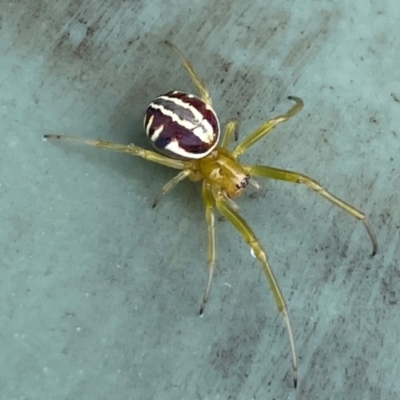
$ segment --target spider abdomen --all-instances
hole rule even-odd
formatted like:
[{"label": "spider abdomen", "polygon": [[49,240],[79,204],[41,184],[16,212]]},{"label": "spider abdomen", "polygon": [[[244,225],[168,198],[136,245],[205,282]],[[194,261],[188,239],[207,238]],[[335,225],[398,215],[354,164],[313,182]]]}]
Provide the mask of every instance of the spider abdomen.
[{"label": "spider abdomen", "polygon": [[144,126],[147,135],[156,149],[171,156],[176,156],[191,159],[199,159],[205,157],[217,146],[220,134],[220,130],[218,118],[212,107],[196,96],[177,91],[172,91],[158,97],[150,103],[146,112],[144,120]]}]

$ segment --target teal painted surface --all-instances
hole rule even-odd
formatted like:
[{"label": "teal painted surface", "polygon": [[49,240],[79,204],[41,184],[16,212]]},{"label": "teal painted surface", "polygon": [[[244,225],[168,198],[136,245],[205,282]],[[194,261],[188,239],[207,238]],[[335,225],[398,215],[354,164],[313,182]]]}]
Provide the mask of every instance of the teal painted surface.
[{"label": "teal painted surface", "polygon": [[[399,212],[400,40],[397,34],[400,4],[386,0],[377,3],[279,2],[199,1],[189,6],[181,2],[31,1],[0,3],[1,26],[0,49],[0,186],[0,318],[0,399],[330,399],[334,397],[357,399],[392,399],[399,396]],[[44,133],[61,133],[148,146],[142,127],[143,111],[154,97],[170,89],[193,90],[176,57],[161,42],[167,38],[188,56],[207,84],[222,122],[239,115],[242,135],[252,131],[266,119],[288,108],[287,95],[303,97],[306,109],[259,144],[244,160],[298,170],[314,177],[338,195],[369,214],[381,245],[377,257],[369,259],[370,244],[362,226],[305,189],[282,183],[263,182],[262,196],[255,200],[245,196],[238,203],[265,246],[291,311],[299,358],[299,388],[293,391],[287,338],[264,276],[237,234],[226,222],[218,222],[218,271],[204,319],[196,316],[206,282],[206,229],[197,185],[182,183],[152,211],[151,204],[162,185],[173,176],[173,171],[140,160],[87,148],[42,142]]]}]

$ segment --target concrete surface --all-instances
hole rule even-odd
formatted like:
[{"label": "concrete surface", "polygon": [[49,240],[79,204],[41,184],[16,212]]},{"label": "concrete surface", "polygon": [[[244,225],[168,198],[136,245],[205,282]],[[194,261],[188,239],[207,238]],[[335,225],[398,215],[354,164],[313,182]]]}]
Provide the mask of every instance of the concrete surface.
[{"label": "concrete surface", "polygon": [[[209,399],[400,399],[399,293],[400,39],[398,33],[400,3],[392,1],[369,2],[325,1],[197,1],[189,3],[174,1],[32,1],[0,1],[0,110],[1,114],[0,169],[0,321],[0,398],[9,400],[64,399]],[[61,133],[148,146],[142,127],[143,110],[154,97],[171,89],[194,91],[176,57],[162,43],[166,38],[176,44],[190,59],[208,85],[222,122],[236,115],[242,119],[241,136],[252,131],[266,119],[289,108],[288,94],[304,98],[305,110],[256,146],[243,160],[302,171],[318,179],[338,195],[368,213],[381,245],[375,258],[369,258],[371,246],[362,225],[306,189],[279,182],[264,182],[260,199],[239,198],[241,210],[265,245],[291,312],[299,358],[299,388],[292,389],[288,340],[265,278],[238,234],[225,222],[218,222],[218,271],[204,319],[196,316],[206,282],[206,230],[198,185],[183,183],[165,198],[155,211],[150,207],[156,193],[175,172],[125,155],[40,140],[44,133]]]}]

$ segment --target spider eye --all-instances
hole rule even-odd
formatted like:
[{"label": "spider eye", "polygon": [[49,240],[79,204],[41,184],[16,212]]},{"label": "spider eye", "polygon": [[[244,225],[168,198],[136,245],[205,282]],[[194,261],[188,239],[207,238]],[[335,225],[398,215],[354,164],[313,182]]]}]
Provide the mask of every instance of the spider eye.
[{"label": "spider eye", "polygon": [[238,190],[240,189],[244,189],[248,186],[250,177],[248,175],[244,178],[243,178],[241,182],[236,184],[237,185],[235,185]]},{"label": "spider eye", "polygon": [[160,151],[169,155],[192,159],[199,159],[204,157],[210,153],[217,146],[220,134],[219,122],[215,111],[206,103],[201,99],[193,95],[177,91],[173,91],[158,97],[149,105],[144,120],[144,124],[147,135],[155,147]]},{"label": "spider eye", "polygon": [[247,175],[241,182],[241,188],[243,188],[243,189],[247,187],[249,183],[250,177]]}]

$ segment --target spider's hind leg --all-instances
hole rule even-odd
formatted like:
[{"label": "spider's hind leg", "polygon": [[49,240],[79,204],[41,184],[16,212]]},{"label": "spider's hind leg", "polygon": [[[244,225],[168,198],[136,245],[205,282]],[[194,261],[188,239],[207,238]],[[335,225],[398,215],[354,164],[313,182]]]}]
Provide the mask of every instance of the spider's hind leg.
[{"label": "spider's hind leg", "polygon": [[207,88],[203,81],[200,78],[195,71],[192,65],[185,57],[178,48],[169,41],[165,41],[165,44],[169,46],[178,56],[196,88],[199,91],[201,99],[210,106],[212,106],[212,100]]},{"label": "spider's hind leg", "polygon": [[109,142],[101,140],[80,138],[71,136],[54,134],[47,134],[43,136],[43,140],[54,140],[65,141],[97,148],[101,149],[129,154],[133,156],[137,156],[152,162],[176,169],[181,170],[185,169],[191,164],[186,161],[173,159],[152,151],[144,149],[133,144],[121,144]]}]

